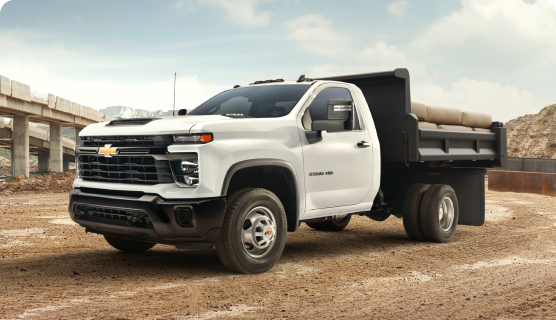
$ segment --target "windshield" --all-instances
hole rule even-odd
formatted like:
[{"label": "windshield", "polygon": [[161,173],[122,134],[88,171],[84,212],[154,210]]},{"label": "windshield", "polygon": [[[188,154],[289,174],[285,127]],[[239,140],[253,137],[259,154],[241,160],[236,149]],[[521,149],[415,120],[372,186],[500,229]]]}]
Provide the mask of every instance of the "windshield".
[{"label": "windshield", "polygon": [[240,88],[222,92],[188,113],[190,115],[205,115],[240,114],[246,116],[258,118],[280,117],[288,115],[293,108],[309,88],[311,84],[301,84],[299,85],[276,85]]}]

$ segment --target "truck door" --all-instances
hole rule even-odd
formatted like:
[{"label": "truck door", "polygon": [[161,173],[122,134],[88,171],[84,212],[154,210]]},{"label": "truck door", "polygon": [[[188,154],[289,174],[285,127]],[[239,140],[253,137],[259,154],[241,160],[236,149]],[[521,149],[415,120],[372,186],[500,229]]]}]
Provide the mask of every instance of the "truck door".
[{"label": "truck door", "polygon": [[[349,128],[345,131],[333,132],[322,131],[322,141],[310,143],[303,138],[303,151],[306,197],[306,211],[358,204],[363,200],[370,190],[372,185],[373,154],[371,144],[370,135],[360,121],[358,105],[354,100],[353,117],[353,129]],[[349,88],[339,86],[329,87],[320,90],[307,109],[302,111],[304,129],[310,131],[311,127],[307,128],[310,122],[317,120],[327,120],[328,104],[329,100],[353,100]],[[304,113],[309,112],[310,117]]]}]

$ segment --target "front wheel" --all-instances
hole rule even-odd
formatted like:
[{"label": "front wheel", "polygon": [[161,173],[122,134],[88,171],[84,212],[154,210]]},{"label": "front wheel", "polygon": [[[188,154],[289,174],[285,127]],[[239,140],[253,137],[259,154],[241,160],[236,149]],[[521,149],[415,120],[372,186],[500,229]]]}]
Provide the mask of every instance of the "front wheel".
[{"label": "front wheel", "polygon": [[455,191],[448,185],[437,184],[430,187],[425,193],[421,202],[420,215],[420,223],[423,234],[428,241],[441,243],[450,241],[455,232],[459,217],[459,206]]},{"label": "front wheel", "polygon": [[282,254],[285,244],[287,229],[285,210],[275,194],[265,189],[255,188],[249,188],[241,190],[228,199],[224,220],[216,246],[217,253],[222,263],[229,269],[238,273],[248,274],[261,273],[266,271],[273,267]]}]

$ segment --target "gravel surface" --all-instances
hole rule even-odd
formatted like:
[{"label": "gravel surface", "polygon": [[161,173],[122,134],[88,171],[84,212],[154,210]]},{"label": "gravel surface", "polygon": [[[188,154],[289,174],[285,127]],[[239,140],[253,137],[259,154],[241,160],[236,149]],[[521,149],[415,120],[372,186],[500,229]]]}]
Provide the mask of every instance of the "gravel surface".
[{"label": "gravel surface", "polygon": [[0,196],[0,319],[226,319],[234,317],[241,319],[262,319],[285,318],[305,319],[328,318],[366,319],[550,319],[556,315],[556,199],[540,195],[487,192],[487,223],[482,227],[459,226],[452,243],[442,244],[410,241],[404,233],[401,219],[390,218],[384,222],[377,222],[356,216],[343,232],[316,232],[304,225],[299,232],[289,234],[284,254],[277,265],[266,274],[242,276],[230,273],[220,263],[214,251],[187,252],[159,244],[144,254],[124,254],[113,249],[98,235],[85,233],[67,217],[67,193]]}]

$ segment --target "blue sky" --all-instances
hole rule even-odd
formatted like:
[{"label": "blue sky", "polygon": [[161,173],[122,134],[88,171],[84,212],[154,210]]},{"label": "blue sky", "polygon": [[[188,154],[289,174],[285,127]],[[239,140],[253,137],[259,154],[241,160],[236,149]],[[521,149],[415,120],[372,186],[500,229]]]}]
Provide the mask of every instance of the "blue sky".
[{"label": "blue sky", "polygon": [[409,68],[412,78],[412,100],[429,104],[451,106],[467,110],[491,112],[497,120],[505,121],[523,114],[536,112],[545,106],[556,103],[556,8],[546,0],[395,0],[391,1],[235,0],[170,0],[148,1],[11,0],[0,11],[0,75],[28,84],[33,90],[53,94],[98,109],[114,105],[123,105],[150,110],[171,109],[173,96],[172,89],[174,71],[178,74],[176,107],[190,109],[215,94],[236,84],[247,84],[256,80],[275,78],[296,79],[302,74],[312,77],[380,71],[403,67]]}]

